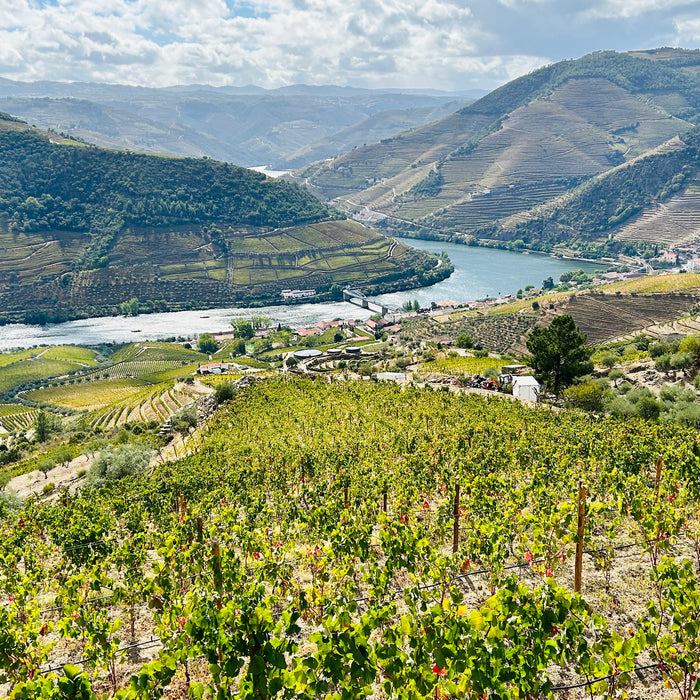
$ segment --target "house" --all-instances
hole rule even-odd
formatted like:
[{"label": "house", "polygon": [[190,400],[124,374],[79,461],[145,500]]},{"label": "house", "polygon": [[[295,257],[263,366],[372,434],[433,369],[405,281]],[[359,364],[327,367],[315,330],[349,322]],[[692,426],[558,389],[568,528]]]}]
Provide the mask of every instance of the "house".
[{"label": "house", "polygon": [[534,376],[513,376],[513,388],[512,390],[513,396],[519,399],[528,401],[537,402],[542,390],[542,388]]},{"label": "house", "polygon": [[297,327],[294,331],[297,336],[302,337],[306,337],[318,334],[318,328],[311,328]]},{"label": "house", "polygon": [[228,365],[225,363],[213,362],[198,366],[197,374],[219,374],[226,373],[228,369]]},{"label": "house", "polygon": [[299,299],[312,297],[316,295],[316,289],[299,290],[285,289],[281,293],[283,300]]}]

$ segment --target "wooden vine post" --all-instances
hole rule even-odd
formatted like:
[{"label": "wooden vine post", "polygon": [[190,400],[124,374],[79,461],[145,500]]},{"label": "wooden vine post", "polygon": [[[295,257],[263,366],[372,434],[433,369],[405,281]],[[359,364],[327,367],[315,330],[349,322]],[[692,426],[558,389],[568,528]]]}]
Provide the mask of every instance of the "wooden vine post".
[{"label": "wooden vine post", "polygon": [[582,562],[584,539],[585,516],[586,490],[581,481],[579,481],[578,496],[578,512],[577,535],[575,562],[575,572],[574,591],[580,594],[582,583]]},{"label": "wooden vine post", "polygon": [[186,505],[185,498],[183,493],[179,493],[179,512],[180,516],[184,516],[186,512]]},{"label": "wooden vine post", "polygon": [[452,553],[454,554],[458,551],[459,545],[459,529],[460,525],[459,521],[460,501],[460,487],[458,483],[455,487],[455,492],[453,506],[453,516],[454,520],[453,529],[453,536]]},{"label": "wooden vine post", "polygon": [[347,486],[345,486],[344,489],[344,508],[347,509],[349,508],[349,490]]},{"label": "wooden vine post", "polygon": [[221,563],[220,546],[218,540],[211,540],[212,561],[214,577],[214,585],[219,597],[217,603],[217,607],[221,610],[221,597],[223,586],[223,579],[221,569]]},{"label": "wooden vine post", "polygon": [[664,464],[663,459],[660,454],[657,459],[656,465],[655,482],[655,499],[658,500],[659,495],[661,475]]},{"label": "wooden vine post", "polygon": [[203,520],[202,516],[198,516],[196,520],[197,539],[199,543],[203,542]]},{"label": "wooden vine post", "polygon": [[384,489],[382,495],[382,509],[385,514],[387,513],[387,491],[388,490]]}]

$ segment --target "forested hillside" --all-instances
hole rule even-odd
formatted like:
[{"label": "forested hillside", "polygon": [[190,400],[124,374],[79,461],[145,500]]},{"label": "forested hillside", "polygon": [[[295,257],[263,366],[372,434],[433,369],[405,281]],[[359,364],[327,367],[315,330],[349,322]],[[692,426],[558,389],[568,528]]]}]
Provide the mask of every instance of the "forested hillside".
[{"label": "forested hillside", "polygon": [[415,286],[437,263],[436,259],[396,245],[380,234],[348,220],[298,186],[229,164],[205,159],[175,158],[105,150],[87,145],[58,143],[58,136],[42,134],[18,121],[0,121],[0,228],[0,300],[4,313],[14,320],[29,312],[33,320],[110,312],[133,297],[159,308],[222,306],[240,301],[278,301],[282,288],[302,285],[326,294],[341,284]]}]

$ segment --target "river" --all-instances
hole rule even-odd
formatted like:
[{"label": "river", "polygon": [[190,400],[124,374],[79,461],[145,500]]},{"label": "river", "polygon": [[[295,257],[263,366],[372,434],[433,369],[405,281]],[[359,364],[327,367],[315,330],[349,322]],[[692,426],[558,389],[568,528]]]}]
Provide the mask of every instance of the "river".
[{"label": "river", "polygon": [[[11,324],[0,328],[0,350],[62,344],[93,345],[108,342],[127,342],[141,340],[155,340],[170,337],[192,337],[204,332],[216,333],[230,330],[231,319],[247,318],[255,314],[264,314],[285,325],[294,326],[312,325],[319,321],[340,318],[367,319],[372,313],[345,302],[270,306],[263,308],[230,308],[148,314],[134,317],[99,317],[42,326]],[[538,254],[525,254],[502,250],[411,239],[397,239],[414,247],[433,252],[447,252],[456,270],[449,278],[429,287],[375,297],[390,307],[400,307],[405,301],[417,299],[424,308],[434,301],[454,300],[460,302],[512,294],[530,284],[539,286],[549,275],[556,281],[563,272],[580,269],[590,272],[602,266],[594,264],[560,259]]]}]

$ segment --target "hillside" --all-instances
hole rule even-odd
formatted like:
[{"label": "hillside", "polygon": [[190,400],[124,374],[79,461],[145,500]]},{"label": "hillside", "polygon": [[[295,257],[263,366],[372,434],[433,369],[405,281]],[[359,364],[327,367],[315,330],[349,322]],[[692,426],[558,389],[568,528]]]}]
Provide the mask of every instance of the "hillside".
[{"label": "hillside", "polygon": [[[608,230],[638,212],[679,192],[696,164],[696,152],[684,150],[690,144],[673,140],[692,131],[700,113],[700,79],[695,69],[699,52],[665,50],[627,54],[600,52],[545,67],[511,82],[437,123],[408,131],[303,170],[298,174],[314,192],[325,198],[338,198],[349,210],[363,205],[424,228],[485,238],[518,238],[508,233],[497,235],[503,220],[513,231],[520,218],[538,218],[527,212],[535,207],[544,207],[591,179],[618,168],[616,208],[593,226],[585,218],[587,208],[583,200],[569,207],[564,227],[545,236],[545,246],[571,238],[571,229],[590,228],[588,238],[606,237]],[[634,170],[619,167],[636,162],[668,142],[663,178],[636,172],[646,194],[627,203],[631,188],[624,178]]]},{"label": "hillside", "polygon": [[162,89],[93,83],[19,82],[0,79],[0,110],[16,115],[41,128],[70,133],[99,146],[196,157],[207,156],[249,167],[267,164],[274,169],[301,167],[312,162],[441,118],[474,101],[466,95],[349,89],[330,86],[307,87],[302,85],[267,91],[253,86],[245,88],[217,88],[203,85]]},{"label": "hillside", "polygon": [[298,186],[228,164],[205,159],[167,158],[58,143],[55,135],[40,133],[17,121],[0,120],[0,243],[4,253],[0,262],[0,304],[6,319],[43,320],[118,312],[120,304],[137,297],[148,309],[197,308],[277,300],[282,288],[314,288],[324,297],[348,283],[371,288],[421,284],[429,277],[437,259],[404,247],[354,222],[339,220],[339,215]]},{"label": "hillside", "polygon": [[500,399],[361,381],[318,382],[290,376],[253,383],[233,396],[187,444],[185,458],[145,468],[155,436],[124,429],[121,448],[85,445],[83,456],[102,449],[85,479],[20,504],[0,499],[1,555],[11,573],[3,578],[3,628],[10,653],[0,655],[0,692],[9,697],[114,696],[136,700],[156,697],[299,698],[566,697],[570,698],[675,697],[673,683],[698,674],[697,636],[698,452],[695,426],[601,417]]}]

